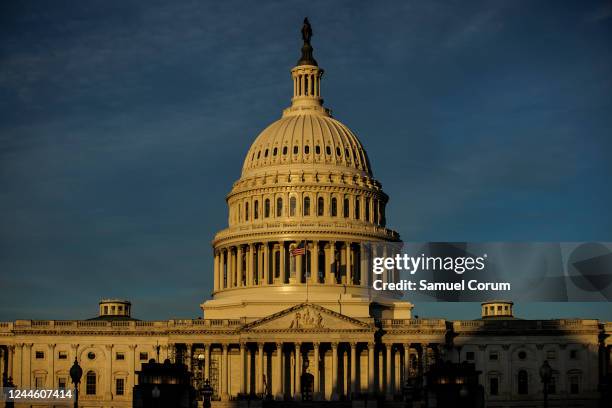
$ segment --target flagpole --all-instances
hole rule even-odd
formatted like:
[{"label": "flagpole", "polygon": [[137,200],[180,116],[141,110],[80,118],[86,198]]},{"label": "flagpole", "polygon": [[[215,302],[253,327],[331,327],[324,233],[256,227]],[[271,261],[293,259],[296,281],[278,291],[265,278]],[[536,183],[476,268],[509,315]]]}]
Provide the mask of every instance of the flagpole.
[{"label": "flagpole", "polygon": [[307,245],[306,241],[304,241],[305,251],[304,253],[306,257],[306,302],[308,302],[309,298],[309,278],[310,278],[308,274],[309,269],[308,260],[309,256],[308,255]]}]

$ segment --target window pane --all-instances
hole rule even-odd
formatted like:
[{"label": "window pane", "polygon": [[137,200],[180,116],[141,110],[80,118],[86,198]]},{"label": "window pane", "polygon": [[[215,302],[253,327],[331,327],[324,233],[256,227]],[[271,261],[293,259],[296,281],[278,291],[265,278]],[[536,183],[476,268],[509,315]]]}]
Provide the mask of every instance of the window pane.
[{"label": "window pane", "polygon": [[86,394],[89,395],[95,395],[96,393],[96,375],[93,371],[89,371],[86,376]]},{"label": "window pane", "polygon": [[310,214],[310,198],[308,197],[304,197],[304,205],[303,212],[304,216],[309,216]]},{"label": "window pane", "polygon": [[281,217],[282,216],[283,206],[283,202],[282,198],[278,198],[277,200],[276,207],[276,215],[277,217]]}]

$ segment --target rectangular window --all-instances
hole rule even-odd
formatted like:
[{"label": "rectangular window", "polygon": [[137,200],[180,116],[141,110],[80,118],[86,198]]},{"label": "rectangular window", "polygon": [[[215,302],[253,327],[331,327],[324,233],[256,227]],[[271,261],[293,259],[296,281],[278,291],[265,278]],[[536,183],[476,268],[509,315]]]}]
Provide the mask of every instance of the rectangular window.
[{"label": "rectangular window", "polygon": [[58,389],[66,389],[66,385],[67,383],[66,378],[61,377],[59,378],[58,379]]},{"label": "rectangular window", "polygon": [[140,352],[139,357],[141,362],[142,361],[147,361],[148,359],[148,353],[146,352]]},{"label": "rectangular window", "polygon": [[94,372],[90,371],[86,376],[86,395],[95,395],[96,393],[96,375]]},{"label": "rectangular window", "polygon": [[44,352],[42,351],[36,351],[35,354],[35,358],[38,359],[44,359]]},{"label": "rectangular window", "polygon": [[44,388],[44,378],[40,376],[36,376],[38,377],[35,377],[35,389],[40,389]]},{"label": "rectangular window", "polygon": [[58,351],[58,359],[62,360],[66,360],[68,357],[68,353],[65,351]]},{"label": "rectangular window", "polygon": [[470,361],[474,361],[475,357],[475,356],[474,352],[466,352],[466,360]]},{"label": "rectangular window", "polygon": [[551,350],[547,351],[547,359],[552,360],[554,360],[556,357],[556,352],[554,350]]},{"label": "rectangular window", "polygon": [[116,381],[116,395],[124,395],[124,384],[125,386],[124,379],[122,378],[117,378]]},{"label": "rectangular window", "polygon": [[117,352],[116,355],[116,360],[125,360],[125,354],[122,352]]},{"label": "rectangular window", "polygon": [[489,388],[490,390],[490,395],[498,395],[499,393],[499,379],[496,377],[491,377],[490,380]]},{"label": "rectangular window", "polygon": [[570,393],[573,394],[579,394],[580,390],[580,386],[579,385],[580,381],[579,376],[571,376],[570,379]]},{"label": "rectangular window", "polygon": [[576,350],[570,350],[570,359],[574,359],[574,360],[578,359],[578,351]]},{"label": "rectangular window", "polygon": [[489,360],[493,361],[497,361],[498,359],[498,353],[496,352],[490,352],[489,355]]}]

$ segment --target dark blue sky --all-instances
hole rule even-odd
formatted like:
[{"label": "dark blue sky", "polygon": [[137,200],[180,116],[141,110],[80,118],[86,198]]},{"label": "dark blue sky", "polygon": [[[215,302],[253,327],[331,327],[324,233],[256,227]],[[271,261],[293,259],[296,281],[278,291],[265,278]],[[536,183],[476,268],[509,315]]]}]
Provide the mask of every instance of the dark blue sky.
[{"label": "dark blue sky", "polygon": [[[430,1],[364,2],[344,1],[207,2],[195,1],[38,1],[2,2],[0,6],[0,319],[93,317],[100,297],[125,297],[133,300],[135,316],[146,319],[200,316],[199,304],[210,294],[212,271],[210,240],[226,223],[225,195],[239,176],[244,155],[259,131],[275,119],[289,103],[292,88],[289,71],[299,57],[301,20],[307,15],[313,23],[315,56],[325,71],[322,93],[335,116],[352,128],[366,146],[376,175],[391,198],[388,222],[405,240],[514,241],[612,241],[612,164],[612,1]],[[612,319],[610,304],[518,305],[521,317],[590,317]],[[478,305],[417,304],[417,315],[454,318],[478,318]]]}]

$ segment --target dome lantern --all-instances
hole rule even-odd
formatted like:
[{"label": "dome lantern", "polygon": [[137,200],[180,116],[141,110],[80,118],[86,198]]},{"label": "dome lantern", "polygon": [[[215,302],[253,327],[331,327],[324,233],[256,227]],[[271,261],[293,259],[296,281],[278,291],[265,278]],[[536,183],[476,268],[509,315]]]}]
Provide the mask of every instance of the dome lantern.
[{"label": "dome lantern", "polygon": [[313,49],[310,43],[312,31],[308,18],[305,18],[302,30],[303,45],[301,50],[302,54],[300,59],[297,64],[291,71],[291,75],[293,83],[293,91],[292,106],[285,111],[284,115],[297,112],[303,109],[313,109],[318,110],[324,114],[329,115],[329,110],[322,108],[323,100],[321,97],[321,81],[324,71],[318,67],[317,63],[313,56]]}]

